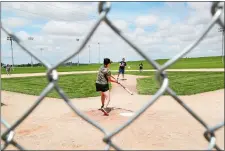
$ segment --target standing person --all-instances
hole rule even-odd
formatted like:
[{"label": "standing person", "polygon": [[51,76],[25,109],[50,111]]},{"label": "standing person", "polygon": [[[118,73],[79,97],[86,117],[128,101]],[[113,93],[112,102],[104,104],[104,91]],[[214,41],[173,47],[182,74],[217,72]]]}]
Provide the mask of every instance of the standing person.
[{"label": "standing person", "polygon": [[11,68],[12,67],[8,64],[7,63],[6,70],[7,75],[10,75]]},{"label": "standing person", "polygon": [[143,66],[142,61],[140,65],[139,63],[139,71],[142,72],[143,68]]},{"label": "standing person", "polygon": [[113,82],[118,83],[117,81],[111,79],[111,73],[109,69],[111,62],[109,58],[105,58],[103,64],[103,66],[101,66],[97,75],[96,84],[96,91],[99,91],[101,95],[101,102],[102,104],[101,109],[104,113],[104,115],[108,115],[109,114],[105,111],[104,107],[105,103],[106,100],[107,106],[110,100],[109,83],[109,82]]},{"label": "standing person", "polygon": [[119,70],[117,80],[118,82],[119,76],[122,72],[122,76],[124,80],[124,77],[125,69],[126,65],[125,58],[122,58],[122,60],[119,65],[120,65],[119,68]]}]

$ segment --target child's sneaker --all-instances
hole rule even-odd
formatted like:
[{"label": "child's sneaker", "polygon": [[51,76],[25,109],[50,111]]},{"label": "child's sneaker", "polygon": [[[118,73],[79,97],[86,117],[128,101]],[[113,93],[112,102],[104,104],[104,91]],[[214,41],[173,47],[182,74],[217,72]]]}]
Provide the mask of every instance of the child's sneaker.
[{"label": "child's sneaker", "polygon": [[106,112],[104,108],[101,108],[101,110],[104,114],[104,115],[108,116],[110,115]]}]

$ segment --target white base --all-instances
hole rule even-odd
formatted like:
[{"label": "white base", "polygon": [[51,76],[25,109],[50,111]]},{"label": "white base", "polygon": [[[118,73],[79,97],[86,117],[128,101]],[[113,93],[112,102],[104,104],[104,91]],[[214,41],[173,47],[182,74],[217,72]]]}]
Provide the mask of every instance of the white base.
[{"label": "white base", "polygon": [[120,113],[121,116],[133,116],[133,113],[127,112],[123,113]]}]

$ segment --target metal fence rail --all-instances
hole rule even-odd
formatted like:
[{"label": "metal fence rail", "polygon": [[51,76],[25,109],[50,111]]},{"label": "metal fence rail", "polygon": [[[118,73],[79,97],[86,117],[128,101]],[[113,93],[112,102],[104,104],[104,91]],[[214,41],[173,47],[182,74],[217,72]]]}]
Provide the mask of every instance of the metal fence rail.
[{"label": "metal fence rail", "polygon": [[[224,126],[224,121],[220,123],[214,127],[210,127],[189,107],[184,103],[181,99],[169,86],[169,80],[167,76],[166,69],[189,52],[194,48],[200,43],[215,24],[220,25],[224,30],[224,24],[220,17],[224,11],[224,6],[219,6],[219,2],[213,2],[211,8],[212,18],[207,27],[194,42],[187,47],[181,52],[168,61],[164,64],[160,65],[148,56],[122,34],[122,33],[118,28],[114,26],[107,16],[111,8],[110,2],[100,2],[98,6],[99,17],[94,25],[89,32],[84,41],[77,50],[72,53],[68,56],[64,58],[56,64],[52,66],[51,64],[35,55],[27,48],[21,43],[20,39],[13,34],[8,31],[1,25],[2,30],[10,36],[12,36],[16,43],[25,51],[39,61],[48,69],[46,75],[49,81],[48,85],[41,93],[37,100],[16,122],[11,125],[6,122],[2,116],[1,119],[1,123],[8,129],[1,135],[1,139],[5,142],[1,147],[1,151],[2,150],[6,149],[9,144],[10,144],[18,148],[18,149],[25,150],[25,148],[19,144],[17,142],[14,138],[14,131],[32,112],[41,102],[49,92],[53,89],[55,89],[69,107],[78,115],[84,120],[93,126],[100,131],[105,134],[103,140],[107,145],[105,149],[108,150],[112,147],[117,150],[123,150],[116,144],[111,140],[113,136],[120,132],[135,120],[147,109],[154,103],[166,92],[170,94],[174,99],[179,104],[199,122],[207,130],[204,132],[204,136],[209,143],[208,148],[210,150],[214,149],[221,150],[216,143],[215,131],[219,129]],[[58,75],[56,69],[59,65],[69,60],[83,50],[83,49],[93,35],[96,30],[99,26],[101,22],[105,22],[118,36],[128,44],[144,58],[156,69],[156,79],[160,85],[159,89],[143,107],[137,111],[133,117],[129,119],[126,123],[122,125],[118,128],[111,132],[108,132],[97,123],[89,118],[84,114],[75,106],[71,102],[61,88],[57,85]]]}]

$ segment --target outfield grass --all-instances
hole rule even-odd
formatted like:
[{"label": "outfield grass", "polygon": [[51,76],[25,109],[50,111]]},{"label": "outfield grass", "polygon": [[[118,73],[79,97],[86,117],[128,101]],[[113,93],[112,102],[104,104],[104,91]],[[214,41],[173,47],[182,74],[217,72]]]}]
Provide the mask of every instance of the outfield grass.
[{"label": "outfield grass", "polygon": [[[222,68],[225,66],[222,64],[221,57],[203,57],[201,58],[185,58],[180,60],[170,67],[170,69],[189,69],[194,68],[192,69],[201,68]],[[58,67],[58,72],[62,72],[81,71],[97,71],[100,66],[100,64],[90,64],[90,65],[70,66],[66,66],[68,67],[62,66]],[[43,67],[18,67],[12,72],[17,74],[22,73],[35,73],[46,72],[46,69]],[[142,62],[144,65],[144,69],[153,69],[151,65],[146,61],[135,61],[129,62],[128,60],[127,65],[130,66],[130,69],[127,68],[127,70],[138,70],[140,62]],[[112,63],[111,66],[111,70],[118,70],[118,63]],[[160,59],[162,60],[158,60],[156,61],[160,64],[166,63],[167,59]],[[2,69],[2,74],[6,74],[5,69]]]},{"label": "outfield grass", "polygon": [[[57,68],[57,71],[59,72],[63,72],[80,71],[94,71],[99,70],[97,69],[101,66],[98,64],[92,64],[90,65],[71,66],[61,66]],[[45,67],[15,67],[14,71],[12,73],[18,74],[23,73],[43,73],[47,71]],[[2,74],[6,74],[6,73],[5,69],[2,69]]]},{"label": "outfield grass", "polygon": [[[224,89],[224,73],[222,72],[168,72],[169,82],[169,86],[179,95],[190,95],[199,93],[212,91],[220,89]],[[139,94],[146,95],[151,95],[155,93],[159,88],[159,86],[155,79],[155,75],[151,77],[137,79],[137,89]],[[146,72],[141,73],[137,72],[133,72],[129,74],[142,75],[147,75],[145,76],[153,75],[152,73]]]},{"label": "outfield grass", "polygon": [[[60,76],[58,83],[59,85],[63,90],[69,98],[75,98],[92,97],[99,96],[99,92],[95,92],[95,86],[96,74],[84,74],[80,75],[68,75]],[[43,89],[47,86],[48,82],[46,78],[47,77],[28,77],[24,78],[17,78],[1,79],[2,81],[2,90],[10,91],[39,96]],[[61,98],[60,97],[54,89],[52,92],[47,95],[48,97],[59,98]]]},{"label": "outfield grass", "polygon": [[[179,95],[189,95],[194,94],[216,90],[224,88],[224,72],[169,72],[168,74],[170,87]],[[69,98],[77,98],[92,97],[99,96],[99,93],[95,91],[95,86],[96,74],[81,74],[83,75],[77,74],[79,75],[64,75],[60,76],[58,84],[63,90]],[[5,78],[1,79],[2,83],[2,89],[8,91],[23,93],[38,96],[47,85],[48,83],[46,77],[25,77],[23,78]],[[147,95],[151,95],[155,93],[159,88],[158,83],[155,81],[154,72],[145,72],[141,73],[137,72],[131,72],[128,74],[152,76],[151,78],[147,77],[145,78],[137,79],[137,89],[139,94]],[[50,97],[59,98],[60,97],[54,90],[46,96]]]}]

